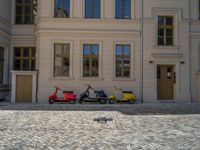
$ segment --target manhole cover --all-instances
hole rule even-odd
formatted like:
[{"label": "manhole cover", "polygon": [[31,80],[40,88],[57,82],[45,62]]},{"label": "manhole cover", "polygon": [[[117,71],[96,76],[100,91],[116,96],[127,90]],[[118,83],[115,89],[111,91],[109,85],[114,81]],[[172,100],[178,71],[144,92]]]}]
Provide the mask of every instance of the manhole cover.
[{"label": "manhole cover", "polygon": [[95,121],[99,123],[107,123],[109,121],[113,121],[113,118],[99,117],[101,118],[94,118],[94,122]]}]

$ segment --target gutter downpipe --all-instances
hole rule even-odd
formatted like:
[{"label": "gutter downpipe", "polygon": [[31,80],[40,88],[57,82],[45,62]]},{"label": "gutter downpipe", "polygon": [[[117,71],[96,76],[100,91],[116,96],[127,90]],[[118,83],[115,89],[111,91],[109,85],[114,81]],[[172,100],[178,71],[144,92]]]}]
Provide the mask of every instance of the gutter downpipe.
[{"label": "gutter downpipe", "polygon": [[192,89],[191,91],[192,85],[192,79],[191,70],[192,72],[191,65],[192,67],[191,60],[191,43],[190,34],[191,20],[191,16],[190,12],[191,8],[190,10],[191,2],[190,0],[187,2],[189,2],[189,6],[188,4],[189,10],[188,8],[189,12],[189,91],[191,99],[191,104],[193,101],[192,91],[191,93]]},{"label": "gutter downpipe", "polygon": [[140,72],[140,78],[141,76],[140,81],[140,93],[141,103],[143,103],[143,46],[144,48],[143,43],[143,39],[144,41],[143,36],[143,31],[144,25],[143,18],[144,20],[143,13],[143,4],[144,4],[143,0],[141,0],[141,5],[140,10],[141,8],[140,14],[141,12],[140,17],[141,15],[140,31],[141,35],[140,42],[141,47],[140,56],[140,62],[141,66],[140,69],[141,67]]}]

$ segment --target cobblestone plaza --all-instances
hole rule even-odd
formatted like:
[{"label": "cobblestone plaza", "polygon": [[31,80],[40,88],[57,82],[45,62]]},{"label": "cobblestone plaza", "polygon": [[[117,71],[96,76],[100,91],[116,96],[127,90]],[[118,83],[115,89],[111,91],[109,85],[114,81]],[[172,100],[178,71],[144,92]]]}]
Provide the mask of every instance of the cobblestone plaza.
[{"label": "cobblestone plaza", "polygon": [[[60,104],[51,106],[49,105],[24,105],[0,104],[0,149],[52,149],[89,149],[93,150],[97,149],[108,150],[112,149],[127,150],[143,149],[148,150],[172,150],[184,150],[200,150],[200,109],[199,104],[169,104],[149,105],[151,104],[128,106],[130,105],[116,105],[112,106],[106,105],[60,105]],[[108,123],[100,123],[94,122],[94,119],[99,117],[113,118],[113,121],[108,121]]]}]

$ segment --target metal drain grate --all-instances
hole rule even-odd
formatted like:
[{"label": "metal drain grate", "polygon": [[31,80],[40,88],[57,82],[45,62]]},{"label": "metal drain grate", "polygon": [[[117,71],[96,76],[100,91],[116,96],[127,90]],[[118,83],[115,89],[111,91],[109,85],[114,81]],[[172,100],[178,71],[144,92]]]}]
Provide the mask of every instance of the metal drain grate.
[{"label": "metal drain grate", "polygon": [[94,118],[94,122],[95,121],[98,123],[107,123],[109,121],[113,121],[113,118],[99,117],[101,118]]}]

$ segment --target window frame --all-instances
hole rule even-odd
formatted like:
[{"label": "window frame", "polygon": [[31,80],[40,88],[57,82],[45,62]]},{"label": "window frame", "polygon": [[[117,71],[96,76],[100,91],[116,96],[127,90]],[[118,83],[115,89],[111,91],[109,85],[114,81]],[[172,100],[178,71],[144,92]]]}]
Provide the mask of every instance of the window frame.
[{"label": "window frame", "polygon": [[95,4],[94,6],[95,2],[94,1],[96,0],[92,0],[92,15],[93,16],[89,17],[86,16],[87,12],[86,14],[87,9],[86,11],[86,6],[87,2],[86,1],[88,0],[84,0],[85,4],[84,2],[85,8],[85,9],[84,13],[85,11],[84,16],[86,19],[100,19],[101,17],[101,9],[102,5],[101,7],[102,0],[99,0],[100,5],[99,6],[99,16],[97,17],[95,17]]},{"label": "window frame", "polygon": [[124,11],[125,8],[123,7],[124,5],[124,0],[121,0],[122,10],[122,17],[117,17],[117,2],[116,1],[118,0],[115,0],[115,7],[114,5],[115,11],[115,19],[129,19],[127,20],[131,19],[131,14],[132,16],[131,12],[132,12],[131,8],[132,2],[133,1],[129,0],[130,1],[129,10],[130,10],[129,13],[129,17],[127,18],[125,18]]},{"label": "window frame", "polygon": [[[36,48],[34,47],[14,47],[13,56],[13,70],[24,71],[35,71],[36,69]],[[23,64],[24,60],[29,60],[29,69],[25,69],[23,68]],[[23,54],[23,50],[27,48],[28,50],[29,48],[29,55],[28,57],[24,57]],[[20,60],[20,68],[15,68],[15,62],[16,60]],[[20,56],[18,57],[15,56],[15,51],[17,48],[20,49]],[[34,68],[32,68],[32,61],[34,61]],[[31,51],[34,50],[35,56],[32,56],[33,52]]]},{"label": "window frame", "polygon": [[199,0],[198,4],[199,3],[198,7],[199,15],[199,21],[200,19],[200,0]]},{"label": "window frame", "polygon": [[[65,77],[69,78],[70,76],[71,68],[70,70],[71,66],[71,44],[69,43],[54,43],[54,47],[53,54],[54,57],[53,62],[53,77]],[[62,63],[62,67],[61,65],[62,69],[62,75],[55,75],[55,66],[56,68],[55,63],[56,57],[60,57],[62,60],[61,59]],[[68,75],[64,75],[63,73],[64,61],[63,60],[64,58],[68,58],[69,60],[69,64],[68,68],[69,70],[68,69],[69,74]],[[56,45],[61,45],[62,46],[62,50],[60,51],[62,51],[60,56],[56,56],[56,52],[55,51]],[[70,55],[66,56],[63,55],[64,51],[64,45],[68,45],[69,47],[69,54]]]},{"label": "window frame", "polygon": [[[113,55],[112,60],[113,60],[112,63],[112,81],[136,81],[136,69],[135,64],[136,66],[136,61],[135,57],[136,57],[135,51],[136,47],[136,41],[134,40],[115,40],[117,41],[113,41],[112,52],[112,57]],[[116,77],[116,45],[130,45],[130,77]]]},{"label": "window frame", "polygon": [[[175,19],[173,15],[158,15],[157,17],[157,45],[159,46],[163,46],[165,47],[170,46],[174,46],[175,44],[175,27],[174,29],[175,23]],[[172,44],[170,45],[167,44],[167,35],[166,37],[167,33],[167,29],[172,29]],[[163,41],[164,39],[163,43],[164,41],[163,45],[161,44],[159,44],[159,29],[163,29],[164,34],[163,37],[164,38]],[[166,23],[166,19],[167,17],[171,17],[172,19],[172,25],[167,25]],[[159,24],[159,19],[158,19],[159,17],[163,17],[164,23],[162,26],[161,28]]]},{"label": "window frame", "polygon": [[[5,56],[5,49],[3,47],[0,47],[0,51],[2,51],[2,58],[0,54],[0,62],[2,62],[2,72],[0,72],[2,76],[2,79],[0,78],[0,84],[3,84],[4,83],[4,63],[5,63],[4,55]],[[1,52],[0,53],[1,53]]]},{"label": "window frame", "polygon": [[[26,3],[25,0],[22,0],[22,3],[17,3],[17,0],[15,0],[15,24],[18,25],[31,25],[35,24],[35,20],[36,16],[35,17],[34,10],[38,11],[37,10],[37,0],[33,0],[31,0],[31,2],[30,3]],[[17,8],[18,6],[23,8],[21,8],[22,13],[19,15],[17,13]],[[28,7],[30,8],[30,14],[26,14],[25,12],[25,8]],[[29,16],[30,18],[30,23],[26,23],[25,20],[26,16]],[[21,22],[22,23],[17,23],[17,17],[20,16]],[[34,2],[34,1],[35,1],[35,5]]]},{"label": "window frame", "polygon": [[[99,44],[92,44],[84,43],[83,46],[83,50],[82,48],[83,54],[82,58],[83,56],[82,64],[83,68],[82,66],[82,77],[85,78],[95,78],[99,77],[99,73],[100,75],[99,70],[99,68],[100,64],[99,66],[100,62],[100,48]],[[96,66],[91,65],[93,64],[92,63],[93,58],[98,58],[98,66],[97,70],[98,70],[97,76],[93,76],[92,73],[92,68]],[[88,58],[89,58],[89,76],[84,76],[84,58]],[[88,56],[84,56],[84,46],[89,46],[90,48],[90,52],[89,57]],[[98,56],[92,54],[93,49],[91,48],[94,46],[98,46]]]},{"label": "window frame", "polygon": [[[116,44],[115,47],[115,78],[131,78],[131,45],[129,44]],[[121,76],[117,76],[117,55],[116,51],[118,46],[122,47],[122,54],[120,58],[122,59],[122,63],[121,66],[122,64]],[[125,57],[124,52],[124,47],[127,46],[129,47],[129,76],[125,76],[124,73],[125,75],[124,69],[125,71],[124,67],[125,69],[124,63],[124,59],[128,57]]]},{"label": "window frame", "polygon": [[61,7],[62,13],[62,17],[59,17],[55,15],[56,5],[56,0],[53,0],[54,9],[53,10],[53,17],[56,18],[71,18],[72,10],[71,11],[72,7],[71,9],[72,2],[73,1],[69,0],[69,15],[66,17],[64,17],[64,12],[63,14],[64,10],[64,1],[66,0],[61,0],[62,9]]}]

